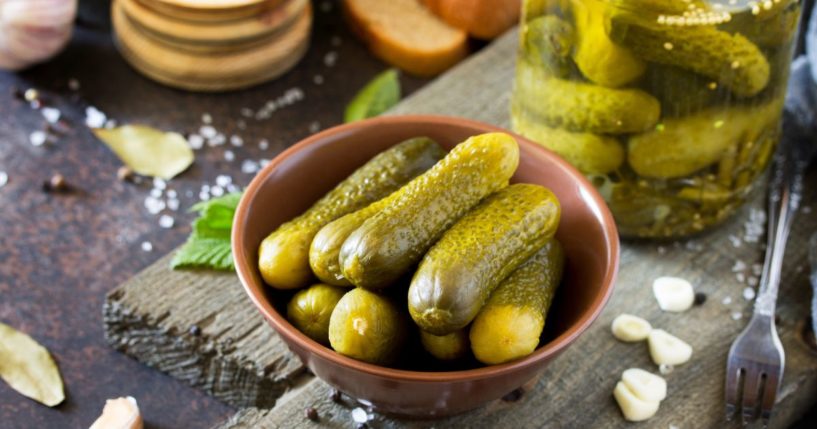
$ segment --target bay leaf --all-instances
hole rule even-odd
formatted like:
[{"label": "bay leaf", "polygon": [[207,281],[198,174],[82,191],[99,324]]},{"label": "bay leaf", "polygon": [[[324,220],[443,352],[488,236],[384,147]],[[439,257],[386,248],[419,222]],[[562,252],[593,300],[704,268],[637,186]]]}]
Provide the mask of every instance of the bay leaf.
[{"label": "bay leaf", "polygon": [[0,376],[8,385],[21,394],[50,407],[58,405],[65,399],[63,383],[56,363],[48,350],[29,336],[3,323],[0,323]]},{"label": "bay leaf", "polygon": [[393,68],[379,74],[362,89],[358,93],[349,104],[346,108],[344,118],[346,123],[379,115],[395,105],[399,102],[401,95],[401,89],[398,77],[398,72]]},{"label": "bay leaf", "polygon": [[157,177],[168,180],[174,177],[189,167],[194,159],[194,155],[185,138],[180,134],[173,132],[166,132],[142,125],[127,125],[110,129],[93,129],[94,134],[110,148],[120,159],[127,166],[137,173],[144,175]]}]

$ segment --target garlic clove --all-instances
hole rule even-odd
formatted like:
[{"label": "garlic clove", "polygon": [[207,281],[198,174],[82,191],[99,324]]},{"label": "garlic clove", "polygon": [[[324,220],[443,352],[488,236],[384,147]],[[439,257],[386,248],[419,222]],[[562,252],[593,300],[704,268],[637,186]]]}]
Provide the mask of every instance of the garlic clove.
[{"label": "garlic clove", "polygon": [[660,405],[659,401],[645,401],[637,397],[627,386],[623,381],[619,381],[614,389],[613,394],[626,420],[635,422],[647,420],[655,415]]},{"label": "garlic clove", "polygon": [[100,417],[91,425],[89,429],[143,429],[143,422],[136,400],[131,396],[107,400]]},{"label": "garlic clove", "polygon": [[28,27],[64,27],[72,25],[77,11],[77,0],[0,0],[0,26],[5,27],[14,26],[24,29]]},{"label": "garlic clove", "polygon": [[657,375],[639,368],[631,368],[624,371],[622,374],[621,380],[635,396],[643,401],[661,401],[666,398],[667,386],[665,379]]},{"label": "garlic clove", "polygon": [[639,317],[628,314],[621,314],[614,319],[611,326],[612,332],[615,338],[625,342],[633,342],[645,340],[652,328],[649,322]]},{"label": "garlic clove", "polygon": [[655,364],[659,365],[663,364],[670,365],[676,365],[685,363],[690,360],[693,350],[691,346],[682,340],[660,329],[653,329],[648,336],[648,344],[651,357]]},{"label": "garlic clove", "polygon": [[674,277],[658,277],[653,283],[653,292],[660,308],[665,311],[674,312],[682,312],[688,310],[694,304],[694,291],[692,285],[685,279]]}]

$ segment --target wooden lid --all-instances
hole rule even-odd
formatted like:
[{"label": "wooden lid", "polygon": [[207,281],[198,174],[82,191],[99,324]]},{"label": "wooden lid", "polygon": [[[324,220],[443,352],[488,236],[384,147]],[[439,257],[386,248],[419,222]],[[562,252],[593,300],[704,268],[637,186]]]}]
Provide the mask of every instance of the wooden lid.
[{"label": "wooden lid", "polygon": [[261,38],[269,37],[290,27],[303,12],[309,2],[308,0],[286,0],[279,7],[264,11],[260,14],[245,19],[207,23],[183,20],[157,13],[146,6],[138,0],[118,0],[125,13],[133,24],[137,24],[143,29],[154,34],[157,38],[180,47],[188,45],[203,45],[207,47],[214,45],[225,45],[227,49],[232,49],[233,45],[251,42]]},{"label": "wooden lid", "polygon": [[[279,7],[285,0],[244,0],[233,2],[226,0],[222,2],[215,2],[208,4],[200,4],[193,0],[180,1],[158,0],[138,0],[143,5],[161,14],[178,19],[200,22],[217,22],[221,23],[233,20],[249,18]],[[224,4],[233,3],[233,7],[218,8],[219,3]]]},{"label": "wooden lid", "polygon": [[216,54],[184,51],[162,42],[151,36],[132,22],[125,13],[120,0],[113,4],[112,13],[116,44],[125,59],[137,70],[148,77],[172,87],[197,91],[224,91],[247,87],[272,79],[286,72],[300,60],[307,50],[312,19],[312,10],[308,3],[288,30],[248,49],[233,50]]}]

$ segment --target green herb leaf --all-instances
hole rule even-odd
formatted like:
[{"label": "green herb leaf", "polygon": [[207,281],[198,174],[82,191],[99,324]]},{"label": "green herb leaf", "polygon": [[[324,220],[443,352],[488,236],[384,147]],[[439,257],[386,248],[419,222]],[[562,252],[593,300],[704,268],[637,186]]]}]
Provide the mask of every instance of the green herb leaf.
[{"label": "green herb leaf", "polygon": [[159,177],[167,180],[174,177],[189,167],[194,159],[194,155],[183,136],[177,133],[161,131],[147,126],[137,125],[126,125],[121,127],[109,129],[93,129],[94,134],[110,148],[119,157],[121,161],[135,172],[143,175]]},{"label": "green herb leaf", "polygon": [[198,212],[199,216],[192,224],[192,232],[186,243],[176,254],[171,262],[171,268],[208,268],[227,271],[234,270],[234,263],[231,251],[231,233],[233,217],[241,195],[240,193],[233,193],[212,200],[200,202],[191,207],[190,211]]},{"label": "green herb leaf", "polygon": [[379,115],[399,102],[401,95],[401,91],[398,73],[395,69],[390,69],[377,76],[364,87],[353,99],[346,108],[344,119],[346,123]]},{"label": "green herb leaf", "polygon": [[48,350],[27,335],[5,324],[0,323],[0,376],[8,385],[21,394],[50,407],[58,405],[65,399],[63,382],[56,364]]}]

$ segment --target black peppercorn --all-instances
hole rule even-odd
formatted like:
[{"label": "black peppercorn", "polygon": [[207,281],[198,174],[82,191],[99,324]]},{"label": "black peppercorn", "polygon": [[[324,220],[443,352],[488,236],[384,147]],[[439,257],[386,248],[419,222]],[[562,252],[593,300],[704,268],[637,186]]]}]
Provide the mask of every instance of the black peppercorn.
[{"label": "black peppercorn", "polygon": [[192,325],[189,329],[189,334],[197,337],[201,335],[201,328],[197,325]]},{"label": "black peppercorn", "polygon": [[701,292],[697,292],[695,295],[694,300],[694,305],[698,306],[703,304],[706,300],[707,299],[707,295],[705,293]]},{"label": "black peppercorn", "polygon": [[47,181],[43,182],[43,190],[46,192],[61,192],[68,191],[69,187],[64,177],[60,174],[56,174]]},{"label": "black peppercorn", "polygon": [[340,391],[336,389],[332,389],[329,396],[332,401],[336,403],[340,403],[342,398]]},{"label": "black peppercorn", "polygon": [[309,407],[305,409],[305,417],[312,421],[318,421],[319,417],[317,410],[313,407]]},{"label": "black peppercorn", "polygon": [[517,388],[509,393],[502,397],[502,400],[506,402],[515,402],[519,400],[523,395],[524,391],[520,388]]}]

